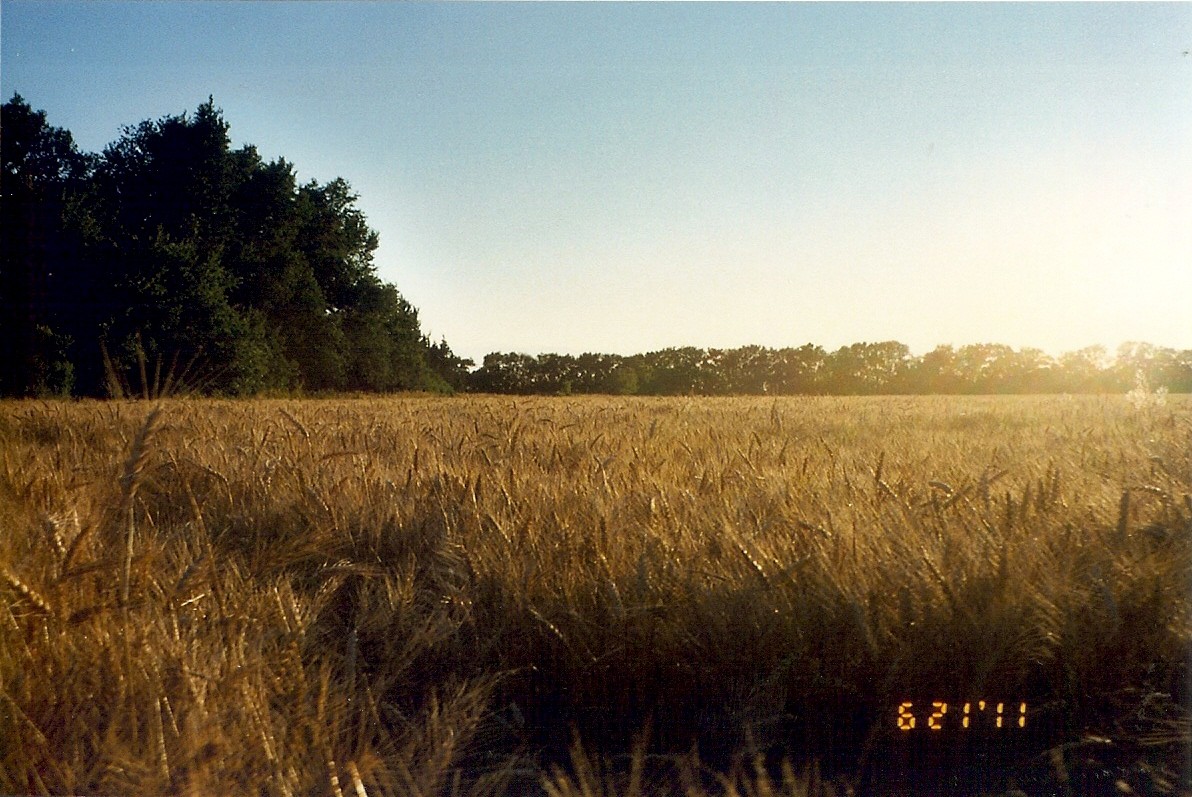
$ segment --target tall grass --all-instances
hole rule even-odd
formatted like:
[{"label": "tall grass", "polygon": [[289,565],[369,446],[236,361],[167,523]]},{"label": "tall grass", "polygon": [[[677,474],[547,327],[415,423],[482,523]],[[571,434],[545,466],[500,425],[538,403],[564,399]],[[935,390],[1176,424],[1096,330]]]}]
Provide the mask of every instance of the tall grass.
[{"label": "tall grass", "polygon": [[[0,404],[0,791],[21,793],[206,794],[250,790],[279,795],[600,794],[837,794],[911,789],[946,771],[952,794],[1017,787],[1033,795],[1192,790],[1187,774],[1192,513],[1192,403],[1182,397],[1140,408],[1120,398],[507,399],[472,397],[301,401]],[[1030,702],[1031,731],[970,747],[910,741],[894,724],[897,703],[975,696]]]}]

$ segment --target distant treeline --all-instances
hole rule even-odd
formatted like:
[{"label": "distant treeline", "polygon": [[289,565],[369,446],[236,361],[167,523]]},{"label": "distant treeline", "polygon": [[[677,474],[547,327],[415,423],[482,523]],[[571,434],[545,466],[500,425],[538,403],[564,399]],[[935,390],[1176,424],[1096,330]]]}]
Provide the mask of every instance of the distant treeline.
[{"label": "distant treeline", "polygon": [[379,243],[344,179],[298,184],[293,165],[283,159],[265,162],[252,145],[232,150],[227,124],[211,99],[189,113],[128,126],[100,155],[79,152],[69,131],[48,125],[46,116],[16,95],[2,107],[0,142],[3,162],[2,241],[0,245],[0,336],[8,353],[0,359],[0,396],[163,394],[182,391],[236,395],[419,390],[535,394],[599,393],[648,395],[1121,392],[1137,387],[1192,393],[1192,352],[1128,343],[1112,357],[1095,346],[1052,359],[1040,351],[995,345],[944,346],[916,358],[900,342],[858,343],[830,353],[811,343],[800,348],[670,349],[632,356],[489,353],[479,369],[421,332],[416,308],[377,276],[372,256]]},{"label": "distant treeline", "polygon": [[1192,392],[1192,350],[1177,350],[1140,343],[1123,344],[1112,358],[1103,347],[1093,346],[1053,358],[1038,349],[989,344],[938,347],[923,356],[913,357],[905,344],[890,342],[852,344],[830,353],[816,345],[778,349],[750,346],[734,349],[673,348],[630,356],[602,354],[564,355],[488,354],[480,368],[469,375],[467,386],[477,392],[524,394],[600,393],[657,395],[946,394],[1149,392],[1153,391]]},{"label": "distant treeline", "polygon": [[293,165],[283,159],[265,162],[251,145],[232,150],[226,122],[211,100],[189,113],[125,127],[120,138],[97,155],[79,152],[69,131],[48,125],[46,117],[16,95],[2,107],[3,237],[0,255],[0,337],[8,353],[0,359],[0,395],[105,395],[186,390],[237,395],[265,392],[441,390],[460,385],[470,363],[456,358],[444,340],[434,345],[421,333],[416,309],[376,274],[372,256],[378,244],[345,180],[298,184]]}]

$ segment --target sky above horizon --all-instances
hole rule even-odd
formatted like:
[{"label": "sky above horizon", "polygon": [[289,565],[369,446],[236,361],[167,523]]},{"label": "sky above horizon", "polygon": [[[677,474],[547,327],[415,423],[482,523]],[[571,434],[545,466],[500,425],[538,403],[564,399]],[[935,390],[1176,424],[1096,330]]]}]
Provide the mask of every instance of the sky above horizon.
[{"label": "sky above horizon", "polygon": [[424,331],[478,362],[492,351],[631,354],[675,346],[840,346],[863,341],[899,340],[919,355],[938,345],[989,342],[1061,352],[1131,340],[1192,349],[1192,4],[737,4],[278,2],[89,2],[5,0],[0,11],[0,84],[5,102],[16,92],[93,153],[120,137],[121,126],[193,110],[211,94],[229,124],[233,145],[254,144],[265,159],[287,158],[303,180],[346,178],[380,240],[377,271],[419,309]]}]

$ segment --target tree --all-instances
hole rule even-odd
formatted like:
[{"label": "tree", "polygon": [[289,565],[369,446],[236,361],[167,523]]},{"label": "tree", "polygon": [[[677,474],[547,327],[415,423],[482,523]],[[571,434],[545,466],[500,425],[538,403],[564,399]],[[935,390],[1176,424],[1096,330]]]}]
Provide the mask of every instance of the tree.
[{"label": "tree", "polygon": [[363,298],[361,293],[371,290],[375,274],[373,255],[379,244],[379,235],[368,227],[362,212],[354,206],[357,198],[345,180],[337,178],[322,186],[313,181],[299,188],[299,200],[303,205],[303,223],[298,240],[300,250],[309,262],[332,312],[354,305]]},{"label": "tree", "polygon": [[122,136],[104,150],[96,168],[89,205],[92,224],[88,241],[90,258],[113,301],[98,320],[98,338],[117,370],[131,369],[142,354],[150,360],[198,362],[206,383],[215,390],[242,393],[262,388],[268,363],[259,356],[265,329],[232,300],[238,280],[224,258],[235,237],[235,209],[231,201],[249,165],[231,151],[227,124],[210,99],[192,115],[180,114],[125,127]]},{"label": "tree", "polygon": [[[130,125],[98,158],[79,155],[68,133],[50,126],[18,96],[4,106],[4,247],[0,281],[5,305],[0,332],[15,342],[18,355],[0,371],[0,392],[21,394],[74,387],[87,394],[101,394],[105,384],[127,382],[142,361],[199,363],[201,387],[241,395],[265,389],[346,390],[451,389],[429,364],[432,348],[420,331],[415,307],[376,275],[372,256],[379,243],[344,179],[298,186],[292,165],[281,159],[265,164],[251,145],[232,151],[226,120],[210,98],[195,111]],[[443,341],[439,362],[458,382],[463,361],[453,362]]]},{"label": "tree", "polygon": [[827,363],[827,383],[831,392],[850,394],[875,394],[894,391],[901,387],[901,379],[910,364],[909,348],[905,345],[894,341],[877,343],[859,343],[843,347],[832,354]]},{"label": "tree", "polygon": [[775,382],[777,359],[776,354],[773,350],[753,345],[725,351],[722,357],[719,369],[727,392],[731,394],[747,394],[758,395],[777,391]]},{"label": "tree", "polygon": [[472,374],[469,380],[469,388],[475,392],[510,394],[526,394],[532,391],[532,373],[535,361],[530,355],[518,353],[494,353],[486,355],[480,368]]},{"label": "tree", "polygon": [[951,345],[941,345],[921,357],[908,370],[908,384],[910,392],[924,394],[951,394],[962,391],[962,378],[958,368],[956,353]]},{"label": "tree", "polygon": [[1116,391],[1125,391],[1137,386],[1152,390],[1166,386],[1173,381],[1179,382],[1181,369],[1175,350],[1147,343],[1130,341],[1119,346],[1114,364],[1111,370],[1113,375],[1112,383]]},{"label": "tree", "polygon": [[1009,392],[1022,393],[1045,393],[1054,392],[1059,378],[1055,361],[1040,349],[1029,347],[1022,347],[1010,359],[1005,380],[1005,385]]},{"label": "tree", "polygon": [[703,387],[701,369],[708,355],[704,350],[691,347],[669,348],[643,355],[641,360],[646,377],[641,385],[641,392],[648,394],[679,395],[701,392]]},{"label": "tree", "polygon": [[463,391],[467,389],[470,370],[475,364],[473,360],[458,357],[452,350],[445,339],[441,338],[437,344],[430,344],[428,340],[424,339],[427,363],[431,370],[453,391]]},{"label": "tree", "polygon": [[617,393],[627,386],[614,379],[613,373],[620,367],[622,358],[616,355],[585,352],[575,359],[572,365],[573,392],[588,394],[595,393]]},{"label": "tree", "polygon": [[1111,360],[1104,346],[1095,345],[1061,355],[1057,364],[1059,375],[1056,386],[1060,390],[1072,393],[1084,393],[1103,392],[1111,388],[1107,380],[1107,369]]},{"label": "tree", "polygon": [[398,292],[394,286],[382,282],[370,274],[353,285],[354,301],[338,312],[342,315],[346,358],[346,389],[355,391],[386,392],[405,390],[447,389],[447,385],[430,370],[424,355],[425,342],[420,332],[416,310]]},{"label": "tree", "polygon": [[6,340],[10,353],[0,371],[0,394],[23,395],[69,393],[74,386],[75,370],[69,356],[75,330],[69,322],[79,309],[71,297],[72,281],[82,276],[78,269],[80,242],[69,222],[90,170],[91,160],[77,150],[69,131],[48,125],[44,111],[34,111],[18,93],[0,109],[0,155],[3,161],[2,206],[4,235],[0,250],[0,339]]},{"label": "tree", "polygon": [[810,343],[798,348],[782,348],[776,354],[773,369],[773,392],[783,395],[816,393],[820,388],[820,378],[827,362],[827,353],[820,347]]},{"label": "tree", "polygon": [[544,353],[533,359],[530,370],[531,386],[532,392],[545,395],[570,395],[574,390],[576,379],[575,361],[571,356],[552,353]]},{"label": "tree", "polygon": [[1165,385],[1171,392],[1182,393],[1192,393],[1192,348],[1173,352],[1169,365]]},{"label": "tree", "polygon": [[629,361],[618,358],[618,362],[612,367],[603,381],[598,392],[608,393],[614,395],[634,395],[640,392],[640,378],[637,370]]}]

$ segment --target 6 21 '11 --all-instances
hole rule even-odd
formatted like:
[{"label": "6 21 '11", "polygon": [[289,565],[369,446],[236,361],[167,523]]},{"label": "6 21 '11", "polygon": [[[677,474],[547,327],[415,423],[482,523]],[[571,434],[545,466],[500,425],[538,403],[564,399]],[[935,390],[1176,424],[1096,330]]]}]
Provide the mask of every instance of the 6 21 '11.
[{"label": "6 21 '11", "polygon": [[948,728],[968,729],[973,728],[1026,728],[1027,704],[1023,702],[1017,705],[980,700],[963,703],[959,711],[955,711],[955,704],[939,701],[930,703],[931,711],[925,718],[925,725],[920,725],[914,711],[915,703],[908,701],[900,703],[897,709],[897,726],[900,731],[908,732],[924,727],[932,731],[942,731]]}]

